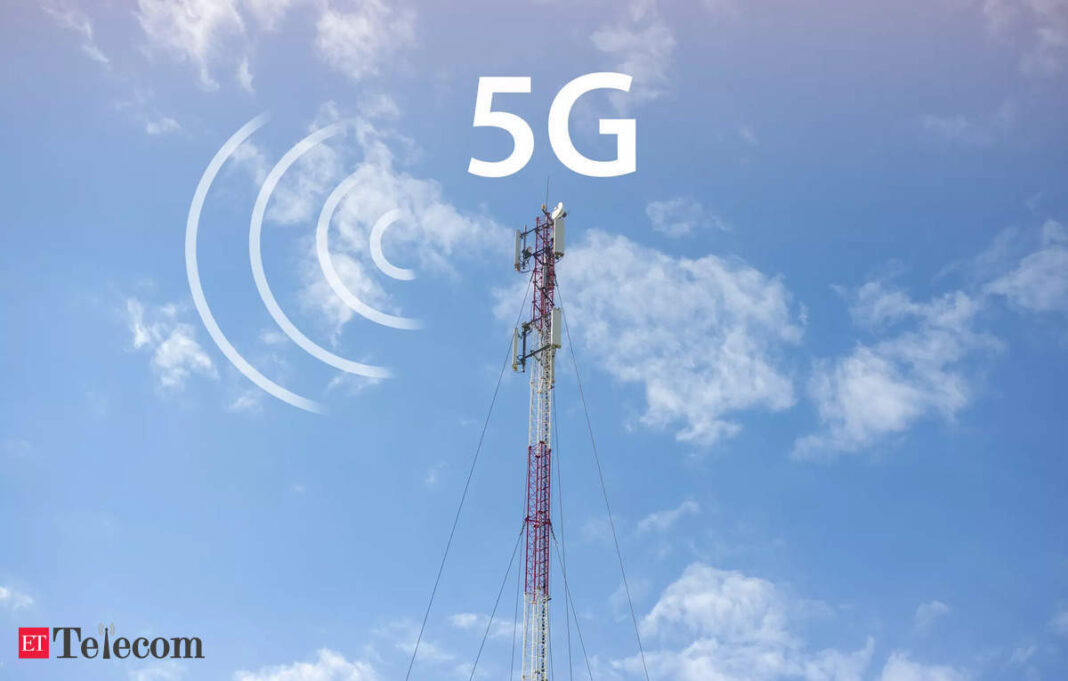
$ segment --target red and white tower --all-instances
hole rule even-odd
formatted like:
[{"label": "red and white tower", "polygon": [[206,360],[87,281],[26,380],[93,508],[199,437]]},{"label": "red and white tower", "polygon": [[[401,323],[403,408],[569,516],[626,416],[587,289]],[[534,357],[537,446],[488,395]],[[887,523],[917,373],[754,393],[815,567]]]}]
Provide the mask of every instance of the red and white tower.
[{"label": "red and white tower", "polygon": [[525,370],[528,358],[534,360],[530,375],[530,405],[525,530],[526,547],[525,559],[524,632],[522,654],[522,681],[548,681],[547,657],[550,638],[549,618],[551,517],[550,510],[552,419],[555,351],[561,346],[562,326],[559,309],[555,307],[554,296],[556,283],[555,264],[563,255],[565,211],[561,202],[550,212],[542,205],[542,216],[537,217],[534,229],[516,230],[515,253],[515,269],[522,272],[532,271],[533,297],[530,320],[516,329],[513,338],[513,370]]}]

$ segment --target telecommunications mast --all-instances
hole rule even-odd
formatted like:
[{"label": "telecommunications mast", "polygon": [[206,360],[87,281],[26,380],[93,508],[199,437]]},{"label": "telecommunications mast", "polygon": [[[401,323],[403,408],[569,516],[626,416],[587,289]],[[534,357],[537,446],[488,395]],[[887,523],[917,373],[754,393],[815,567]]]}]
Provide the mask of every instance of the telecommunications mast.
[{"label": "telecommunications mast", "polygon": [[515,230],[515,269],[520,272],[531,271],[534,291],[530,320],[514,330],[513,339],[513,371],[526,371],[527,359],[534,359],[530,377],[530,415],[528,435],[528,453],[525,529],[525,571],[524,626],[521,680],[526,681],[547,681],[547,662],[550,631],[549,623],[551,518],[550,514],[551,442],[555,352],[561,345],[562,319],[553,299],[556,285],[555,264],[563,256],[565,212],[560,202],[550,213],[543,204],[533,229]]}]

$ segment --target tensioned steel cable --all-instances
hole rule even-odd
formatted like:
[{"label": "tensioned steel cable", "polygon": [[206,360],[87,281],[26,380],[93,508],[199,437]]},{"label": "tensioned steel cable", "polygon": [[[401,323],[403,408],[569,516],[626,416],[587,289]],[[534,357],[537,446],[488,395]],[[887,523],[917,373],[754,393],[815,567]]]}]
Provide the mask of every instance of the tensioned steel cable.
[{"label": "tensioned steel cable", "polygon": [[550,676],[548,677],[551,679],[555,679],[554,658],[553,653],[554,647],[551,635],[548,640],[549,669]]},{"label": "tensioned steel cable", "polygon": [[[578,615],[574,603],[566,573],[566,569],[561,566],[561,570],[564,582],[566,599],[570,602],[572,612],[575,613],[575,621],[577,633],[590,680],[593,681],[592,669],[581,632],[581,628]],[[560,556],[560,547],[556,537],[555,532],[551,534],[557,552],[558,560]]]},{"label": "tensioned steel cable", "polygon": [[[511,339],[509,339],[508,350],[496,383],[464,486],[431,593],[423,618],[405,677],[405,681],[409,681],[414,664],[441,578],[446,561],[469,489],[484,440],[488,425],[499,391],[511,352]],[[517,327],[522,316],[533,279],[533,272],[524,291],[523,299],[515,323]]]},{"label": "tensioned steel cable", "polygon": [[[518,622],[520,595],[522,591],[523,581],[523,572],[517,569],[516,574],[516,591],[513,615],[513,627],[511,645],[509,680],[510,681],[514,678],[516,642],[518,631]],[[526,528],[526,501],[525,496],[526,486],[524,482],[524,503],[520,514],[524,519],[523,527]]]},{"label": "tensioned steel cable", "polygon": [[585,398],[573,343],[568,324],[566,313],[563,309],[562,293],[560,289],[559,281],[557,281],[557,292],[560,296],[561,302],[561,312],[563,319],[565,332],[567,337],[569,353],[571,357],[580,396],[591,441],[592,450],[607,511],[629,609],[638,645],[645,678],[649,681],[649,676],[644,653],[625,569],[621,550],[610,505],[602,468],[599,457],[588,408]]},{"label": "tensioned steel cable", "polygon": [[510,668],[509,679],[510,681],[514,678],[516,641],[518,620],[518,610],[520,597],[522,573],[517,570],[516,579],[516,593],[513,620],[512,645],[510,663]]},{"label": "tensioned steel cable", "polygon": [[[557,493],[557,506],[560,523],[560,539],[562,547],[561,554],[561,569],[566,571],[566,541],[564,525],[564,518],[562,484],[562,460],[559,456],[559,437],[560,423],[557,410],[557,402],[554,398],[553,405],[553,419],[555,426],[553,430],[554,446],[554,451],[556,455]],[[570,681],[574,679],[570,630],[570,615],[569,602],[565,597],[565,616],[568,668]]]},{"label": "tensioned steel cable", "polygon": [[525,518],[519,532],[504,576],[488,621],[486,629],[483,636],[470,673],[469,681],[473,680],[485,643],[490,633],[494,618],[514,563],[517,551],[526,526]]}]

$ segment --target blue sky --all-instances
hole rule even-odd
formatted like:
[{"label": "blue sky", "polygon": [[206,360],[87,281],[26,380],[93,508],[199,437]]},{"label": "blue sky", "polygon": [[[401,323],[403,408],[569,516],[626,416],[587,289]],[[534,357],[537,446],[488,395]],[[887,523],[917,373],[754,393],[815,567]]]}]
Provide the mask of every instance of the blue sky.
[{"label": "blue sky", "polygon": [[[198,635],[205,641],[205,661],[18,661],[14,647],[0,647],[0,678],[282,681],[401,679],[524,291],[511,266],[511,229],[533,222],[545,194],[568,205],[568,252],[560,265],[561,291],[613,505],[651,678],[666,681],[931,681],[1060,679],[1068,675],[1068,537],[1064,531],[1068,297],[1068,5],[1059,0],[937,0],[925,3],[731,2],[434,3],[320,0],[199,0],[96,3],[52,0],[1,9],[0,183],[4,209],[0,273],[0,620],[13,641],[17,626],[116,626],[119,635]],[[506,372],[413,679],[466,679],[521,521],[528,393],[526,378]],[[558,455],[568,572],[594,679],[643,679],[569,355],[563,352],[558,372]],[[544,122],[554,95],[570,79],[599,70],[633,75],[630,93],[585,95],[570,119],[576,146],[593,158],[611,158],[614,141],[597,134],[598,118],[636,119],[637,173],[605,180],[573,174],[552,155]],[[230,136],[263,111],[271,117],[223,166],[205,201],[198,241],[200,277],[214,316],[234,347],[270,380],[329,407],[326,416],[304,412],[261,391],[230,363],[209,335],[191,297],[183,252],[190,201],[207,163]],[[310,132],[340,121],[342,132],[307,154],[283,176],[265,214],[262,258],[279,306],[309,340],[339,356],[393,370],[388,380],[347,375],[308,355],[281,332],[258,296],[249,265],[248,225],[260,184],[284,153]],[[479,76],[531,76],[530,95],[498,95],[493,105],[523,116],[534,130],[535,155],[520,173],[494,180],[467,174],[468,159],[507,155],[507,135],[471,126]],[[389,329],[351,312],[324,279],[315,256],[315,226],[330,191],[353,172],[359,179],[330,226],[330,250],[343,284],[382,311],[421,319],[422,330]],[[501,679],[509,673],[512,585],[475,676]],[[374,267],[367,245],[374,220],[396,205],[404,215],[382,240],[390,261],[418,272],[415,281],[392,280]],[[561,579],[554,575],[554,670],[568,679]],[[588,677],[576,646],[575,675]]]}]

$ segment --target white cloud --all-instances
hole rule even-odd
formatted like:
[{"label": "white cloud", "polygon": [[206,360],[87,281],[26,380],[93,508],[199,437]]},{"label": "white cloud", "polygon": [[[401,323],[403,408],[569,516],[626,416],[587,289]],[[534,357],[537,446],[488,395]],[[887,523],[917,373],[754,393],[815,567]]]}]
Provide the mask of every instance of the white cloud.
[{"label": "white cloud", "polygon": [[483,614],[469,613],[459,613],[450,616],[449,619],[452,626],[462,629],[472,629],[477,628],[480,624],[484,626],[489,617]]},{"label": "white cloud", "polygon": [[195,338],[196,332],[193,326],[178,320],[179,310],[178,305],[147,306],[139,300],[131,297],[124,303],[128,327],[131,334],[133,348],[151,353],[150,364],[159,381],[160,387],[171,390],[181,390],[190,376],[197,374],[215,379],[217,372],[211,359],[203,350]]},{"label": "white cloud", "polygon": [[[851,652],[835,649],[813,650],[794,631],[790,616],[800,611],[800,605],[791,601],[771,582],[732,571],[726,571],[697,563],[689,566],[678,580],[667,588],[640,625],[650,651],[646,655],[651,677],[673,681],[770,681],[790,679],[813,681],[859,681],[870,662],[874,645],[869,638],[861,648]],[[619,665],[632,670],[638,662],[632,657]]]},{"label": "white cloud", "polygon": [[611,97],[618,110],[627,110],[627,103],[639,103],[659,98],[667,91],[669,80],[669,71],[676,43],[673,33],[661,16],[654,3],[643,0],[634,0],[627,8],[626,16],[617,22],[599,29],[592,34],[591,39],[595,48],[613,60],[613,70],[631,75],[633,79],[631,91],[625,95]]},{"label": "white cloud", "polygon": [[[790,296],[780,279],[769,277],[742,262],[709,255],[696,259],[676,258],[618,236],[591,229],[560,263],[562,304],[575,339],[604,371],[621,381],[643,386],[647,408],[641,419],[645,425],[660,429],[673,428],[678,440],[707,447],[740,430],[730,415],[748,409],[784,410],[794,403],[793,382],[780,366],[782,349],[799,341],[802,333],[790,308]],[[499,295],[498,316],[513,322],[515,294]]]},{"label": "white cloud", "polygon": [[406,8],[399,8],[378,0],[364,0],[346,12],[329,6],[324,7],[316,26],[317,30],[316,47],[320,56],[327,65],[356,81],[378,74],[380,67],[401,48],[414,42],[414,13]]},{"label": "white cloud", "polygon": [[1011,271],[993,280],[986,288],[987,292],[1004,297],[1021,309],[1033,312],[1059,312],[1068,313],[1068,232],[1060,223],[1050,220],[1042,226],[1041,248],[1023,257]]},{"label": "white cloud", "polygon": [[973,395],[968,375],[961,363],[977,350],[997,347],[996,340],[972,330],[971,325],[980,307],[979,302],[958,291],[924,303],[916,303],[901,291],[886,290],[880,282],[869,282],[858,291],[851,311],[856,321],[878,332],[894,327],[906,327],[892,337],[868,345],[859,343],[847,356],[817,362],[809,386],[809,392],[817,407],[824,430],[796,441],[794,456],[810,458],[860,450],[875,443],[884,436],[902,432],[922,418],[936,416],[949,419],[969,404]]},{"label": "white cloud", "polygon": [[[475,632],[480,635],[484,634],[490,621],[489,615],[482,613],[458,613],[450,616],[449,621],[452,626],[458,629]],[[490,629],[490,637],[495,638],[510,638],[513,633],[513,622],[497,618],[494,625]]]},{"label": "white cloud", "polygon": [[640,520],[637,526],[638,533],[643,533],[651,531],[663,532],[669,529],[684,516],[698,514],[700,510],[698,502],[687,499],[676,508],[653,512]]},{"label": "white cloud", "polygon": [[740,14],[740,10],[737,0],[702,0],[702,4],[716,16],[728,18],[735,18]]},{"label": "white cloud", "polygon": [[616,620],[621,622],[630,620],[630,608],[632,603],[639,603],[647,600],[647,596],[651,593],[652,585],[648,580],[638,577],[631,576],[625,584],[621,579],[616,588],[608,597],[608,605]]},{"label": "white cloud", "polygon": [[958,114],[946,116],[929,114],[920,117],[920,126],[929,135],[956,144],[970,146],[982,146],[990,144],[1005,136],[1014,125],[1017,115],[1016,105],[1011,101],[1005,101],[994,112],[986,116],[977,118]]},{"label": "white cloud", "polygon": [[77,34],[81,37],[80,47],[85,54],[93,60],[106,66],[110,64],[110,60],[100,49],[95,40],[92,24],[88,16],[80,9],[70,6],[62,7],[58,5],[46,4],[42,8],[56,20],[60,26]]},{"label": "white cloud", "polygon": [[249,389],[243,391],[239,394],[228,404],[227,409],[233,412],[257,412],[261,410],[262,406],[262,399],[263,391]]},{"label": "white cloud", "polygon": [[251,71],[250,63],[247,56],[241,60],[237,68],[236,75],[237,82],[244,90],[250,93],[254,91],[253,82],[254,77]]},{"label": "white cloud", "polygon": [[945,616],[950,613],[950,608],[943,602],[937,600],[933,600],[918,606],[914,616],[914,625],[917,630],[922,631],[928,631],[936,620]]},{"label": "white cloud", "polygon": [[584,520],[580,527],[580,535],[583,540],[587,542],[605,545],[611,545],[613,539],[611,526],[607,518],[600,516],[593,516]]},{"label": "white cloud", "polygon": [[1009,658],[1010,665],[1025,666],[1038,650],[1038,646],[1033,644],[1020,646],[1014,648]]},{"label": "white cloud", "polygon": [[[414,267],[421,275],[456,276],[455,260],[479,256],[489,252],[503,254],[510,249],[510,238],[506,230],[484,214],[464,212],[448,202],[440,184],[434,180],[414,177],[399,168],[402,158],[393,148],[405,149],[410,142],[388,128],[362,118],[353,119],[344,136],[311,151],[283,176],[268,208],[267,220],[273,224],[314,225],[327,194],[345,178],[347,172],[356,175],[352,190],[339,205],[330,229],[330,252],[339,275],[349,289],[370,306],[394,314],[402,313],[390,292],[398,283],[380,273],[370,257],[370,231],[377,220],[392,208],[399,208],[402,216],[388,232],[383,247],[391,261],[402,267]],[[334,292],[322,274],[312,238],[306,239],[299,272],[302,284],[299,299],[303,309],[326,328],[335,342],[355,314]],[[253,145],[243,145],[234,157],[248,169],[258,184],[270,168],[266,153]],[[327,105],[315,127],[334,122],[342,117],[332,105]],[[370,106],[377,113],[390,106],[392,101],[376,96]]]},{"label": "white cloud", "polygon": [[34,602],[33,598],[26,594],[18,591],[10,587],[0,586],[0,606],[5,607],[12,611],[16,611],[31,606]]},{"label": "white cloud", "polygon": [[1061,636],[1068,637],[1068,609],[1060,611],[1053,616],[1050,621],[1050,627],[1053,632]]},{"label": "white cloud", "polygon": [[234,0],[138,0],[137,17],[141,27],[151,46],[173,55],[182,60],[191,62],[197,70],[201,84],[205,89],[216,89],[218,85],[211,73],[212,62],[223,54],[224,44],[227,40],[238,39],[243,43],[245,27]]},{"label": "white cloud", "polygon": [[[375,635],[386,638],[393,649],[403,653],[406,659],[411,656],[415,647],[419,629],[418,623],[410,620],[397,620],[375,630]],[[421,665],[428,663],[440,667],[455,669],[458,657],[450,651],[424,637],[419,641],[418,656]]]},{"label": "white cloud", "polygon": [[654,230],[661,232],[669,236],[678,237],[689,235],[702,228],[709,227],[725,230],[730,228],[720,217],[708,212],[700,202],[688,197],[675,197],[664,201],[653,201],[647,204],[646,213],[652,224]]},{"label": "white cloud", "polygon": [[263,28],[267,30],[273,30],[291,7],[299,0],[242,0],[242,4]]},{"label": "white cloud", "polygon": [[184,669],[176,663],[172,662],[164,662],[157,664],[130,670],[127,674],[130,681],[178,681],[184,677]]},{"label": "white cloud", "polygon": [[[659,3],[655,0],[631,0],[619,4],[624,10],[615,20],[601,27],[590,36],[593,46],[611,61],[611,70],[628,74],[634,77],[630,93],[615,93],[609,96],[615,108],[622,112],[629,110],[630,106],[655,100],[665,95],[671,87],[671,71],[676,45],[674,32],[659,10]],[[703,0],[706,9],[716,19],[734,19],[739,13],[737,0]]]},{"label": "white cloud", "polygon": [[263,668],[256,672],[240,671],[234,675],[235,681],[373,681],[378,678],[370,664],[359,661],[350,661],[340,654],[327,649],[323,649],[318,652],[318,659],[312,662],[296,662],[290,665]]},{"label": "white cloud", "polygon": [[896,652],[890,656],[879,677],[879,681],[965,681],[969,678],[964,672],[947,666],[925,665],[914,662],[904,653]]},{"label": "white cloud", "polygon": [[138,89],[134,91],[130,97],[116,103],[116,108],[127,115],[149,135],[163,135],[182,131],[182,126],[173,117],[163,114],[153,103],[154,95],[151,90]]},{"label": "white cloud", "polygon": [[734,571],[721,570],[701,563],[695,563],[686,568],[680,578],[667,587],[651,610],[641,621],[641,630],[644,635],[662,638],[681,633],[731,640],[761,641],[769,643],[785,643],[792,638],[786,631],[786,605],[783,597],[771,582]]},{"label": "white cloud", "polygon": [[1020,68],[1025,75],[1034,78],[1051,77],[1061,72],[1068,58],[1068,3],[1063,0],[985,0],[982,4],[982,10],[990,33],[1002,40],[1019,47],[1021,51]]},{"label": "white cloud", "polygon": [[445,467],[444,462],[441,462],[429,467],[426,472],[423,481],[425,486],[429,488],[435,487],[440,480],[441,474]]},{"label": "white cloud", "polygon": [[301,4],[316,13],[314,49],[325,64],[357,81],[378,74],[404,49],[415,43],[415,12],[381,0],[362,0],[346,2],[287,0],[138,0],[136,15],[150,50],[168,55],[193,66],[204,89],[215,90],[220,86],[215,75],[221,68],[232,74],[237,84],[250,93],[253,89],[252,57],[261,38],[276,29],[296,5]]},{"label": "white cloud", "polygon": [[328,190],[339,180],[343,171],[343,164],[341,154],[328,146],[318,146],[307,153],[287,172],[272,196],[271,203],[267,217],[271,221],[282,224],[306,224],[315,218]]},{"label": "white cloud", "polygon": [[742,141],[751,146],[755,146],[759,144],[759,140],[757,136],[756,132],[752,126],[747,124],[739,125],[738,132],[738,136]]},{"label": "white cloud", "polygon": [[[875,647],[874,639],[867,637],[862,647],[853,650],[834,648],[814,649],[798,630],[799,623],[811,615],[814,603],[792,598],[772,582],[735,571],[721,570],[702,563],[693,563],[664,591],[655,605],[641,621],[640,628],[645,639],[650,676],[665,681],[856,681],[873,678],[870,668]],[[877,678],[881,681],[966,681],[966,673],[949,667],[924,665],[912,661],[906,653],[892,652]],[[636,656],[614,663],[614,667],[641,674],[641,660]]]},{"label": "white cloud", "polygon": [[400,114],[400,110],[395,100],[391,97],[385,94],[381,93],[365,96],[359,104],[359,111],[360,115],[369,120],[384,119],[388,120],[397,118]]},{"label": "white cloud", "polygon": [[160,135],[181,130],[180,124],[173,118],[165,116],[159,119],[146,121],[145,126],[145,131],[150,135]]}]

